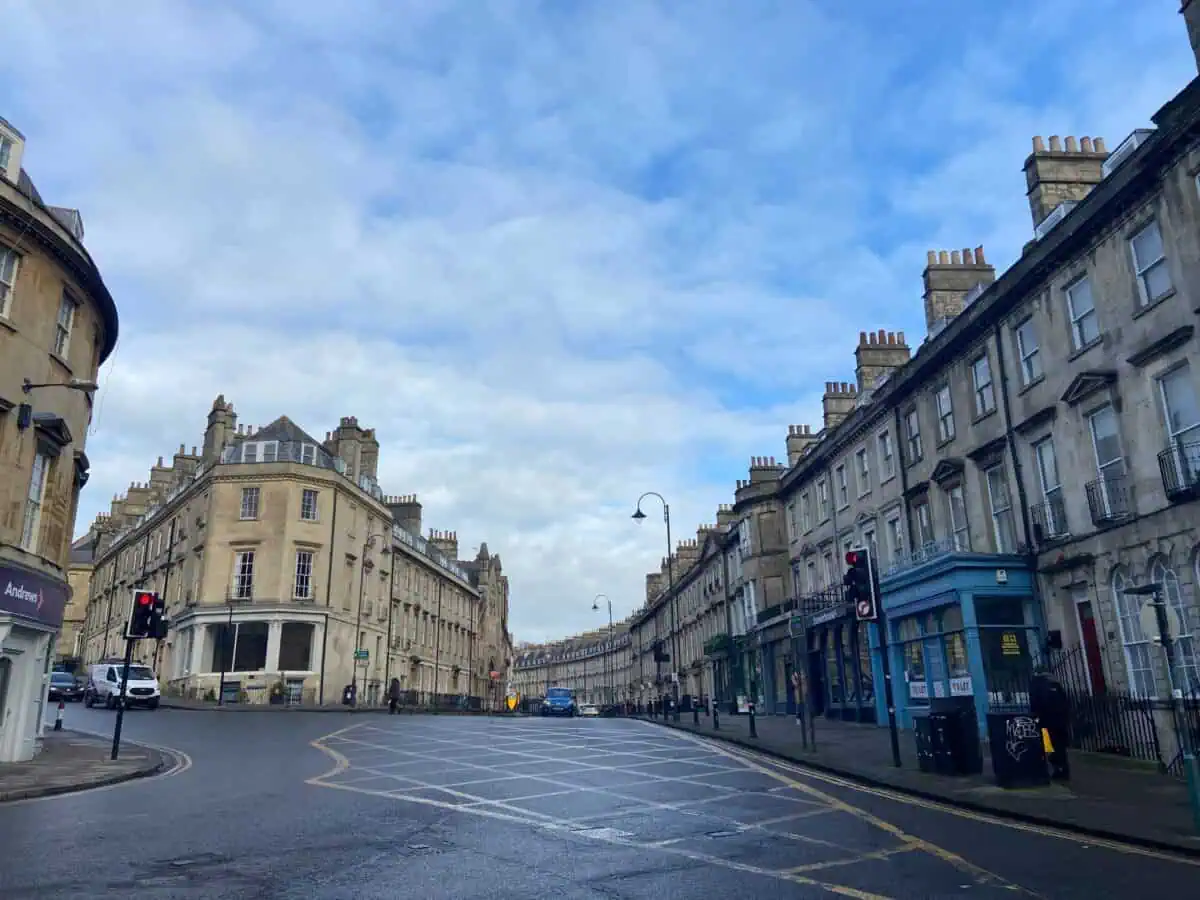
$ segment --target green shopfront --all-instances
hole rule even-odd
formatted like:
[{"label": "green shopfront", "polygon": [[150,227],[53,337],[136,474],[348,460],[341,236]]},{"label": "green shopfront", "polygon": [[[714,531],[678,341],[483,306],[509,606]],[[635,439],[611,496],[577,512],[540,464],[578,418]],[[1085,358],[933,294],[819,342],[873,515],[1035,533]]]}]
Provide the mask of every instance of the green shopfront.
[{"label": "green shopfront", "polygon": [[[986,714],[991,707],[1019,705],[1027,702],[1026,688],[1043,629],[1041,614],[1035,601],[1032,576],[1025,557],[950,551],[929,554],[919,562],[884,576],[880,581],[899,726],[911,729],[914,717],[945,708],[973,704],[981,734],[986,734]],[[881,695],[876,698],[878,721],[887,721]]]}]

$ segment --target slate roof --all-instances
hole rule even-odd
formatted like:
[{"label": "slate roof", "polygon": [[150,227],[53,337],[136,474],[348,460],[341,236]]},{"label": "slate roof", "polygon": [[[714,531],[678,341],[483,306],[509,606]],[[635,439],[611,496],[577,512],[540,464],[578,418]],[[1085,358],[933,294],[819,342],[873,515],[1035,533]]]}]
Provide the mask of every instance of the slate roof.
[{"label": "slate roof", "polygon": [[98,536],[93,530],[89,530],[87,534],[72,543],[69,558],[70,564],[88,565],[93,562],[95,553]]},{"label": "slate roof", "polygon": [[322,448],[322,442],[315,439],[286,416],[282,416],[252,434],[240,434],[234,436],[234,443],[240,443],[246,441],[272,441],[302,443],[310,443]]}]

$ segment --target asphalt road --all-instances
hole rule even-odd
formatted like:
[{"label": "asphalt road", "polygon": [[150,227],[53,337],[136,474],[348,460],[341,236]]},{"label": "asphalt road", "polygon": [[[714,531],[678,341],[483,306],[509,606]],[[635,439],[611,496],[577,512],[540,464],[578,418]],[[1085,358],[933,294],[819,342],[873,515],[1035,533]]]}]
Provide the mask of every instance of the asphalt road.
[{"label": "asphalt road", "polygon": [[[680,898],[830,897],[899,898],[1039,896],[1049,898],[1197,897],[1200,863],[991,821],[887,795],[776,764],[718,744],[637,721],[158,711],[127,714],[126,737],[184,752],[192,763],[171,775],[75,795],[0,806],[0,898],[37,898],[322,898],[450,900]],[[66,726],[95,732],[110,729],[113,714],[70,706]]]}]

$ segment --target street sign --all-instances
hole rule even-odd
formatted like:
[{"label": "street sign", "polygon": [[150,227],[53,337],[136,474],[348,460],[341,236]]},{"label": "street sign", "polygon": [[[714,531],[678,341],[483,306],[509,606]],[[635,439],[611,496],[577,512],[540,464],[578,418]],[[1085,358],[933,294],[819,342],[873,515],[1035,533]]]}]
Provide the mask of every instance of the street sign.
[{"label": "street sign", "polygon": [[369,651],[366,649],[357,649],[354,654],[354,660],[369,660]]}]

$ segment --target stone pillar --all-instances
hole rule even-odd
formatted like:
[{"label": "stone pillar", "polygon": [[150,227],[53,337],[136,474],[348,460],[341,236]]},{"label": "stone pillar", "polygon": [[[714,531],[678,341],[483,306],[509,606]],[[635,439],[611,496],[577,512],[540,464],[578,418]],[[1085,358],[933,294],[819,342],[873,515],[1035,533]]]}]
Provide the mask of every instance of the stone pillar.
[{"label": "stone pillar", "polygon": [[282,625],[281,621],[273,620],[268,622],[268,637],[266,655],[266,672],[279,672],[279,657]]}]

